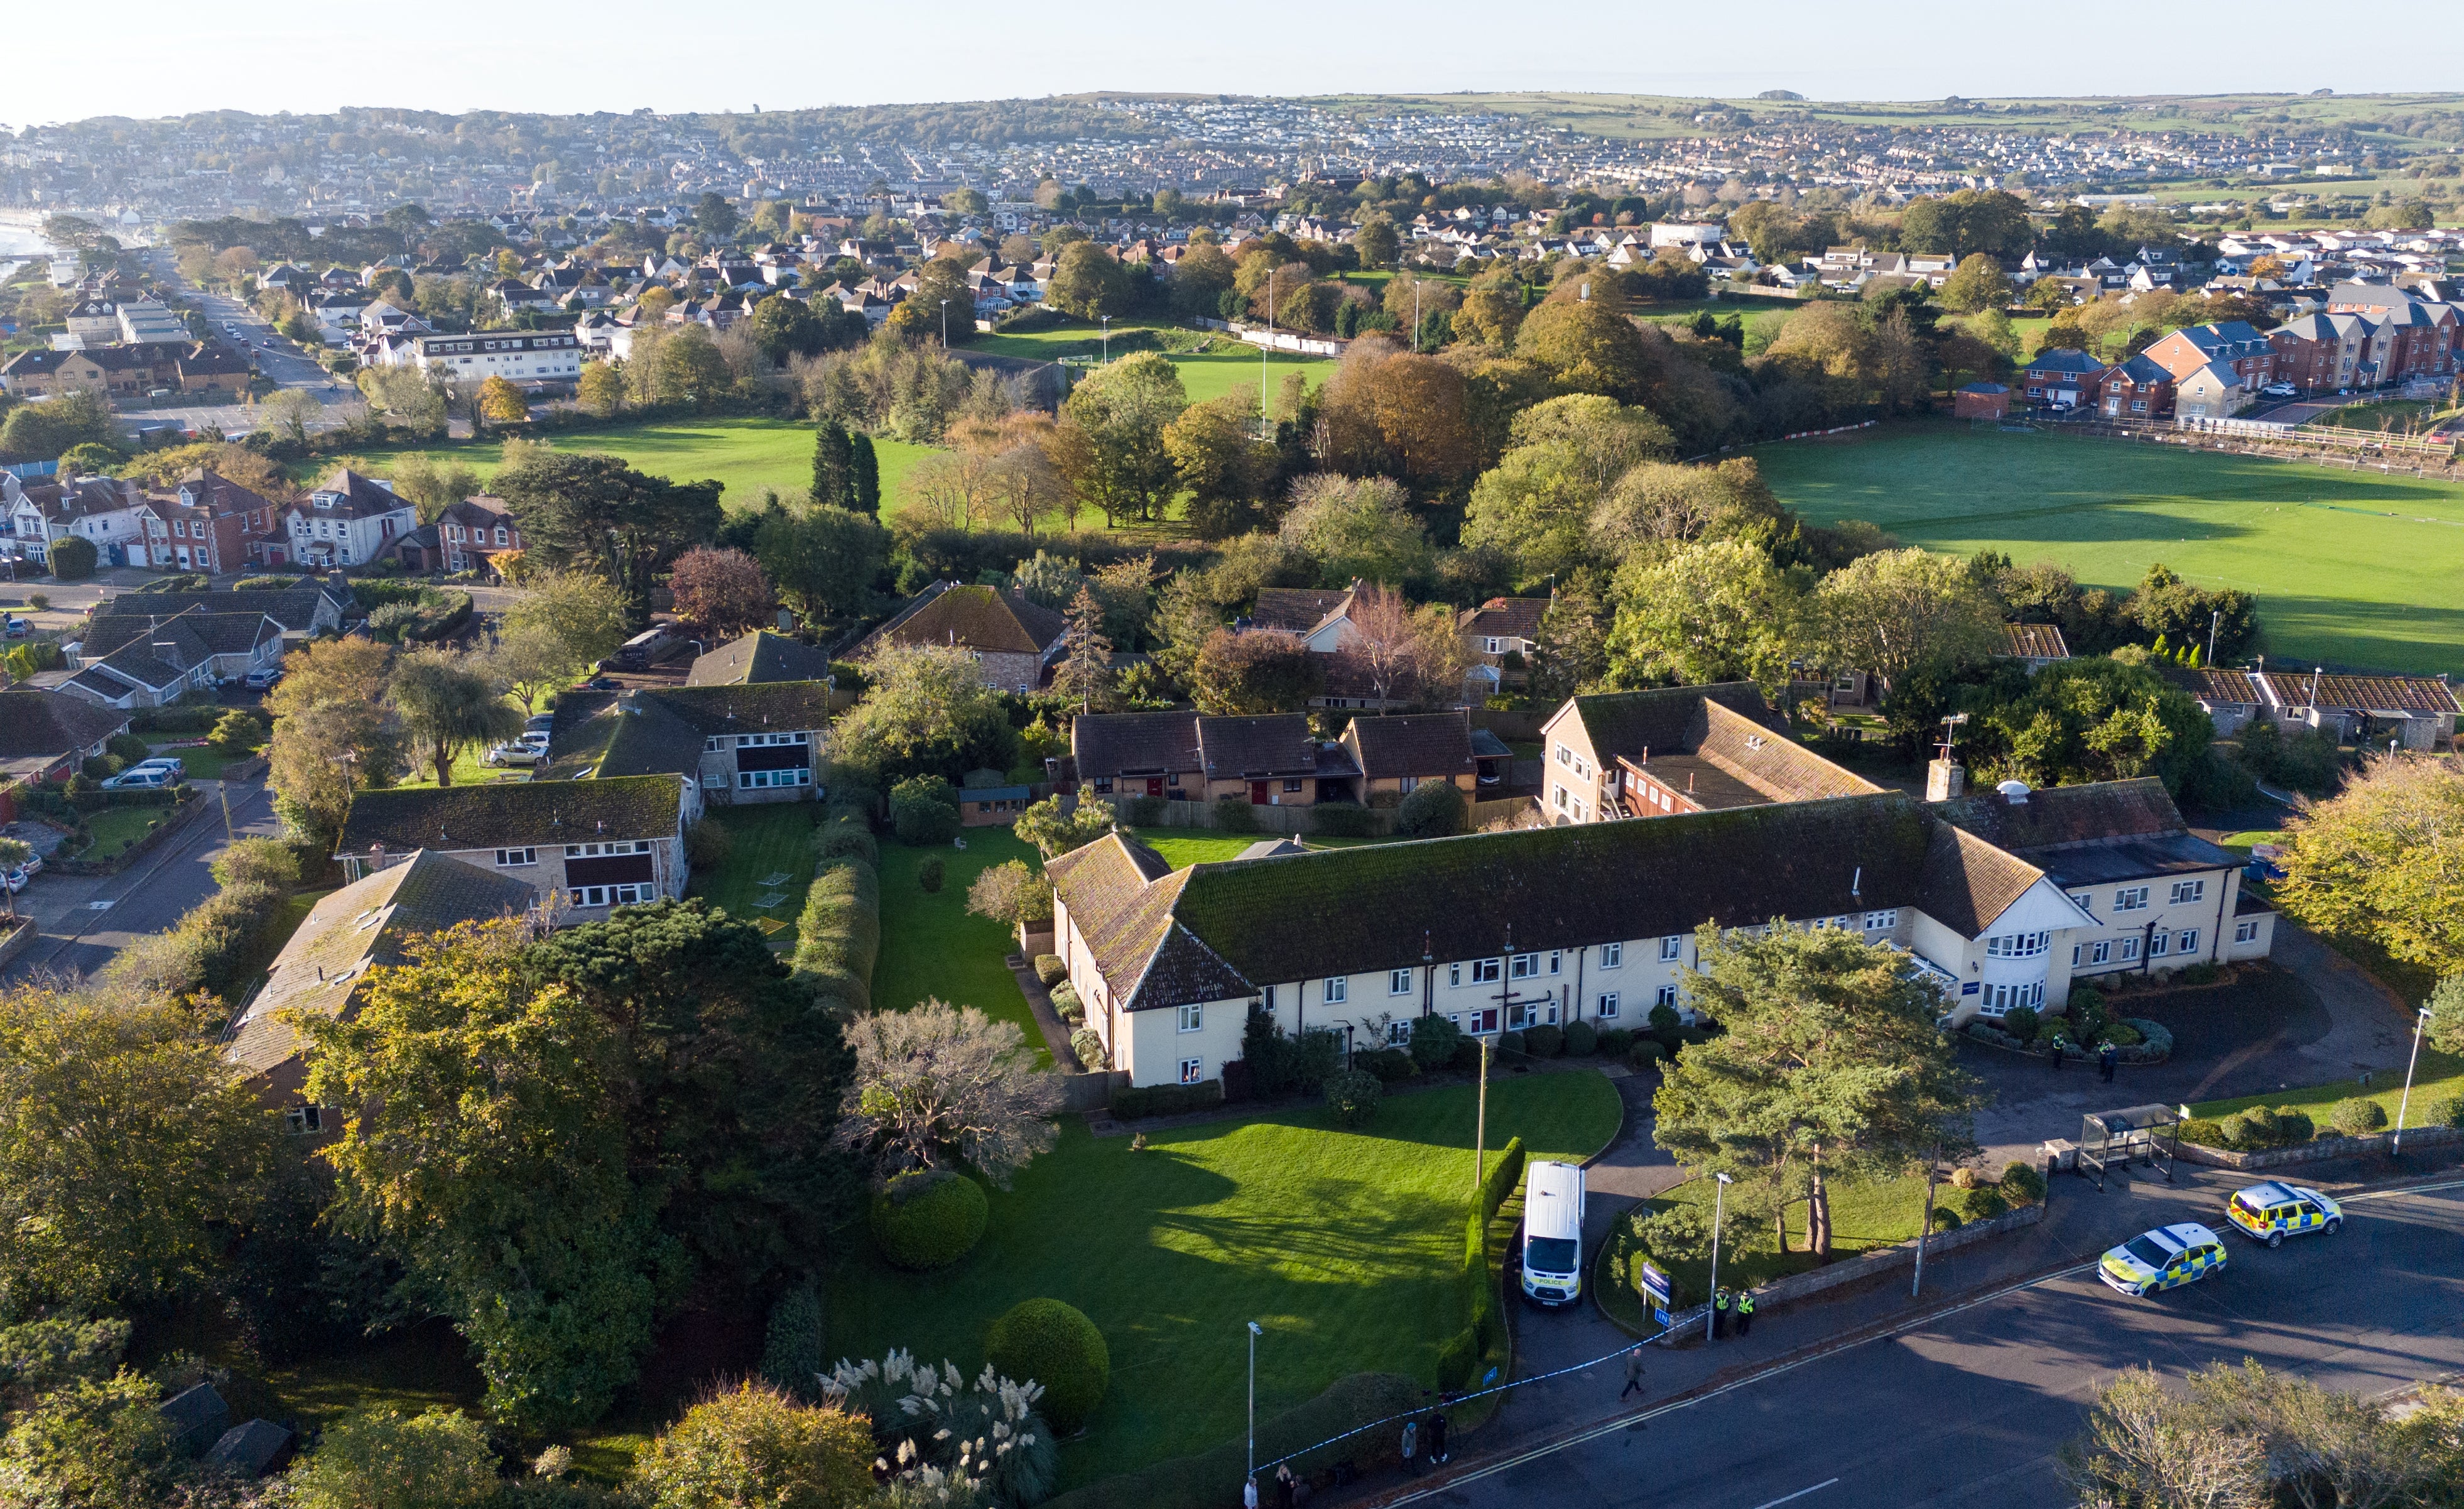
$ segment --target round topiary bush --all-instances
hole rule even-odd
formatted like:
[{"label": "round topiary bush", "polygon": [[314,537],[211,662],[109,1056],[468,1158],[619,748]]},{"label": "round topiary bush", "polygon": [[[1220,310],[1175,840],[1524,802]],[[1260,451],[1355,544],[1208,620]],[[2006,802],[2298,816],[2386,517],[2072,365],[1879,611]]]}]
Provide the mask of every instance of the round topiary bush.
[{"label": "round topiary bush", "polygon": [[1598,1050],[1598,1032],[1590,1021],[1577,1019],[1565,1027],[1564,1052],[1570,1056],[1590,1056]]},{"label": "round topiary bush", "polygon": [[1034,971],[1040,982],[1048,988],[1055,986],[1067,977],[1067,970],[1065,962],[1057,955],[1038,954],[1033,961]]},{"label": "round topiary bush", "polygon": [[1397,833],[1404,837],[1426,838],[1448,836],[1463,831],[1467,815],[1467,802],[1461,790],[1449,782],[1424,782],[1406,794],[1397,810]]},{"label": "round topiary bush", "polygon": [[2267,1112],[2276,1143],[2280,1145],[2296,1145],[2309,1142],[2316,1136],[2316,1124],[2310,1116],[2297,1107],[2287,1105],[2276,1107]]},{"label": "round topiary bush", "polygon": [[2007,1165],[2000,1179],[1998,1187],[2005,1198],[2013,1206],[2033,1205],[2044,1197],[2046,1187],[2044,1175],[2035,1165],[2014,1160]]},{"label": "round topiary bush", "polygon": [[920,887],[926,894],[937,894],[944,884],[946,869],[943,859],[938,854],[926,856],[918,865],[916,876]]},{"label": "round topiary bush", "polygon": [[2272,1123],[2263,1108],[2253,1108],[2227,1116],[2218,1127],[2230,1147],[2238,1150],[2262,1149],[2272,1144],[2274,1136]]},{"label": "round topiary bush", "polygon": [[1669,1055],[1663,1045],[1656,1039],[1648,1037],[1638,1037],[1631,1042],[1628,1051],[1628,1060],[1633,1067],[1641,1068],[1666,1060]]},{"label": "round topiary bush", "polygon": [[1349,1129],[1359,1129],[1373,1121],[1382,1098],[1384,1084],[1377,1076],[1363,1069],[1353,1069],[1330,1076],[1326,1083],[1325,1098],[1336,1125]]},{"label": "round topiary bush", "polygon": [[1565,1035],[1562,1030],[1553,1025],[1539,1025],[1527,1030],[1524,1035],[1525,1052],[1534,1058],[1549,1058],[1556,1056],[1564,1050]]},{"label": "round topiary bush", "polygon": [[2002,1030],[2025,1042],[2034,1039],[2040,1024],[2040,1015],[2035,1010],[2026,1007],[2013,1007],[2007,1011],[2002,1022]]},{"label": "round topiary bush", "polygon": [[1083,1001],[1071,984],[1064,983],[1053,988],[1049,994],[1055,1011],[1067,1021],[1077,1022],[1083,1019],[1084,1011]]},{"label": "round topiary bush", "polygon": [[2358,1097],[2341,1099],[2330,1112],[2330,1124],[2341,1134],[2350,1137],[2364,1136],[2385,1128],[2388,1122],[2386,1111],[2375,1100]]},{"label": "round topiary bush", "polygon": [[1953,1197],[1965,1220],[1969,1223],[1992,1219],[2008,1212],[2009,1204],[1999,1190],[1990,1185],[1957,1192]]},{"label": "round topiary bush", "polygon": [[1067,1436],[1078,1431],[1102,1400],[1110,1384],[1110,1351],[1099,1330],[1081,1311],[1055,1298],[1035,1298],[1021,1302],[995,1320],[985,1339],[985,1358],[999,1373],[1013,1380],[1037,1382],[1045,1387],[1039,1409],[1057,1435]]},{"label": "round topiary bush", "polygon": [[979,1242],[988,1222],[988,1202],[983,1189],[971,1179],[948,1170],[920,1170],[895,1176],[873,1199],[870,1213],[871,1232],[882,1255],[894,1266],[913,1271],[929,1271],[946,1267],[961,1258]]},{"label": "round topiary bush", "polygon": [[1971,1167],[1963,1165],[1954,1169],[1949,1177],[1949,1183],[1958,1189],[1967,1190],[1975,1187],[1978,1182],[1976,1171]]}]

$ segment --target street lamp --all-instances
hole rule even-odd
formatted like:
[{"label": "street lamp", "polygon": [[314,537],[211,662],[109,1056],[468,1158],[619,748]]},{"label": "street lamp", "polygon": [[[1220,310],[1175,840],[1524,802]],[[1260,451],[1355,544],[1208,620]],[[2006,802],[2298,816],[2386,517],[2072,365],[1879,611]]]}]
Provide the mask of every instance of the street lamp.
[{"label": "street lamp", "polygon": [[947,305],[950,300],[946,298],[939,300],[941,322],[942,343],[945,352],[947,347]]},{"label": "street lamp", "polygon": [[1707,1343],[1715,1336],[1714,1327],[1717,1318],[1717,1267],[1719,1255],[1719,1237],[1724,1212],[1725,1188],[1734,1181],[1726,1173],[1716,1173],[1715,1213],[1710,1260],[1710,1281],[1709,1305],[1706,1310],[1705,1338]]},{"label": "street lamp", "polygon": [[1420,314],[1422,288],[1420,280],[1415,277],[1413,287],[1415,315],[1414,322],[1414,350],[1417,354],[1420,348],[1421,319]]},{"label": "street lamp", "polygon": [[1260,1324],[1253,1320],[1245,1323],[1248,1334],[1248,1379],[1247,1479],[1254,1487],[1255,1468],[1254,1424],[1255,1420],[1255,1365],[1257,1342],[1263,1332]]},{"label": "street lamp", "polygon": [[1103,355],[1102,360],[1103,365],[1109,366],[1109,329],[1110,316],[1099,316]]},{"label": "street lamp", "polygon": [[2431,1009],[2425,1004],[2417,1011],[2414,1040],[2409,1059],[2405,1089],[2400,1101],[2399,1112],[2390,1149],[2391,1156],[2400,1155],[2402,1135],[2404,1128],[2414,1070],[2424,1031],[2431,1018]]}]

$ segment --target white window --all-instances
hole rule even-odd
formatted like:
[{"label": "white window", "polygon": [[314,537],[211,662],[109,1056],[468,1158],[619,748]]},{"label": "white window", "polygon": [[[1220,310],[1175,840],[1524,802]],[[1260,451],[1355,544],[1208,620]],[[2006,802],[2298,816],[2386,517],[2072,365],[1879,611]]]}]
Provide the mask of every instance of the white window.
[{"label": "white window", "polygon": [[2202,879],[2174,882],[2170,888],[2169,904],[2184,904],[2203,899],[2206,881]]},{"label": "white window", "polygon": [[1178,1061],[1178,1083],[1185,1085],[1194,1085],[1203,1082],[1203,1059],[1197,1057],[1187,1057]]},{"label": "white window", "polygon": [[2115,894],[2115,911],[2123,912],[2145,909],[2149,903],[2150,888],[2146,886],[2119,888]]},{"label": "white window", "polygon": [[1557,762],[1562,766],[1572,766],[1573,763],[1573,753],[1570,746],[1560,743],[1555,747],[1555,755]]},{"label": "white window", "polygon": [[1666,935],[1660,940],[1660,959],[1663,962],[1671,962],[1681,960],[1683,951],[1683,935]]},{"label": "white window", "polygon": [[1475,984],[1499,982],[1501,976],[1503,960],[1496,958],[1472,961],[1472,975]]},{"label": "white window", "polygon": [[1390,1021],[1387,1025],[1387,1041],[1390,1046],[1397,1046],[1408,1045],[1412,1032],[1412,1021],[1407,1019]]},{"label": "white window", "polygon": [[500,849],[495,852],[495,865],[501,868],[531,866],[537,863],[536,848],[526,848],[517,849]]},{"label": "white window", "polygon": [[1495,636],[1486,636],[1485,640],[1485,653],[1494,655],[1502,653],[1502,640]]},{"label": "white window", "polygon": [[2070,895],[2070,899],[2084,912],[2093,917],[2092,895],[2085,893]]},{"label": "white window", "polygon": [[1620,1005],[1620,992],[1601,992],[1596,998],[1595,1016],[1605,1019],[1614,1019],[1618,1015]]},{"label": "white window", "polygon": [[1512,956],[1510,977],[1517,980],[1532,978],[1539,973],[1540,956],[1536,952]]},{"label": "white window", "polygon": [[1549,955],[1548,973],[1551,976],[1555,976],[1561,973],[1562,964],[1562,955],[1560,950],[1551,950]]},{"label": "white window", "polygon": [[1330,1004],[1342,1003],[1348,999],[1348,977],[1329,977],[1324,982],[1324,1001]]},{"label": "white window", "polygon": [[2112,945],[2111,941],[2100,941],[2088,945],[2088,964],[2095,965],[2104,965],[2110,961]]},{"label": "white window", "polygon": [[1896,908],[1865,913],[1863,920],[1863,930],[1868,932],[1888,931],[1896,929],[1898,914]]},{"label": "white window", "polygon": [[1391,995],[1408,995],[1413,988],[1413,971],[1407,968],[1390,970],[1389,987]]},{"label": "white window", "polygon": [[1202,1027],[1202,1006],[1199,1004],[1186,1004],[1177,1008],[1177,1031],[1183,1032],[1199,1032]]},{"label": "white window", "polygon": [[2123,963],[2137,961],[2140,953],[2140,941],[2136,936],[2124,938],[2119,941],[2119,958]]},{"label": "white window", "polygon": [[2235,926],[2234,941],[2237,944],[2255,942],[2257,936],[2259,924],[2255,921],[2238,921]]},{"label": "white window", "polygon": [[299,1105],[289,1108],[285,1113],[286,1129],[294,1135],[306,1135],[321,1131],[321,1109],[314,1105]]},{"label": "white window", "polygon": [[1553,787],[1553,803],[1561,811],[1569,807],[1569,796],[1568,789],[1562,786]]},{"label": "white window", "polygon": [[1271,985],[1265,987],[1263,993],[1263,1003],[1265,1010],[1271,1013],[1277,1007],[1277,987]]},{"label": "white window", "polygon": [[2152,959],[2167,957],[2170,950],[2171,935],[2164,931],[2160,930],[2153,933],[2148,940],[2147,950],[2148,957]]},{"label": "white window", "polygon": [[1463,965],[1459,963],[1448,965],[1448,983],[1450,988],[1460,987],[1463,982]]},{"label": "white window", "polygon": [[1610,943],[1600,945],[1600,967],[1604,969],[1613,969],[1621,967],[1622,958],[1622,943]]},{"label": "white window", "polygon": [[2035,933],[1991,936],[1985,941],[1987,957],[1997,958],[2022,958],[2038,956],[2047,950],[2050,941],[2050,932],[2040,931]]},{"label": "white window", "polygon": [[2199,950],[2201,932],[2197,929],[2189,929],[2181,931],[2176,940],[2175,951],[2179,954],[2196,954]]},{"label": "white window", "polygon": [[1658,988],[1655,999],[1655,1006],[1674,1009],[1678,1006],[1679,988],[1674,985],[1663,985]]}]

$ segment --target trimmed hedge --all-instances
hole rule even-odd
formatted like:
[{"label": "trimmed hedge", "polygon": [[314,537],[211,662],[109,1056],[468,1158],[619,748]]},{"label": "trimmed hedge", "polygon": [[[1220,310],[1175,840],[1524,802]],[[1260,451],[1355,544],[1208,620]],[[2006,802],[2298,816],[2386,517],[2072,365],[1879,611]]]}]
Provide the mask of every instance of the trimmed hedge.
[{"label": "trimmed hedge", "polygon": [[1223,1087],[1220,1078],[1190,1085],[1163,1085],[1119,1089],[1113,1092],[1110,1105],[1117,1118],[1129,1120],[1182,1114],[1209,1109],[1223,1103]]},{"label": "trimmed hedge", "polygon": [[[1298,1452],[1289,1463],[1296,1475],[1311,1477],[1342,1462],[1362,1474],[1399,1460],[1399,1428],[1370,1430],[1360,1428],[1422,1408],[1422,1383],[1406,1375],[1364,1372],[1340,1379],[1313,1400],[1259,1420],[1256,1435],[1257,1459],[1264,1464]],[[1236,1501],[1247,1458],[1246,1438],[1237,1436],[1205,1451],[1095,1482],[1046,1500],[1045,1509],[1219,1509]]]},{"label": "trimmed hedge", "polygon": [[869,1212],[872,1234],[883,1256],[895,1267],[920,1272],[944,1268],[963,1257],[981,1238],[989,1219],[988,1201],[981,1187],[969,1178],[948,1170],[920,1170],[898,1175],[874,1196]]},{"label": "trimmed hedge", "polygon": [[824,863],[841,859],[852,859],[869,866],[878,865],[878,845],[868,820],[862,811],[853,808],[834,806],[818,821],[812,841],[817,860]]},{"label": "trimmed hedge", "polygon": [[1114,806],[1122,823],[1132,827],[1152,827],[1160,824],[1164,813],[1165,797],[1139,795],[1115,800]]},{"label": "trimmed hedge", "polygon": [[1245,796],[1227,796],[1216,799],[1213,806],[1216,830],[1228,833],[1256,833],[1260,829],[1252,805]]},{"label": "trimmed hedge", "polygon": [[1040,1298],[1022,1301],[995,1320],[985,1336],[985,1358],[1002,1377],[1041,1384],[1045,1390],[1038,1409],[1058,1436],[1075,1433],[1098,1406],[1109,1388],[1111,1366],[1109,1349],[1100,1331],[1081,1311],[1058,1299]]},{"label": "trimmed hedge", "polygon": [[1081,1026],[1072,1032],[1069,1040],[1071,1049],[1084,1068],[1090,1072],[1101,1071],[1107,1067],[1108,1059],[1103,1039],[1092,1028]]},{"label": "trimmed hedge", "polygon": [[1351,803],[1321,803],[1313,808],[1314,832],[1325,836],[1364,838],[1375,834],[1375,819],[1369,809]]},{"label": "trimmed hedge", "polygon": [[794,974],[819,996],[832,997],[855,1013],[870,1009],[870,981],[878,954],[881,929],[878,878],[873,867],[850,858],[825,865],[811,884],[806,905],[799,921],[799,941],[793,961]]},{"label": "trimmed hedge", "polygon": [[1033,970],[1040,983],[1048,988],[1055,986],[1066,977],[1067,972],[1066,964],[1059,956],[1051,954],[1038,954],[1033,961]]},{"label": "trimmed hedge", "polygon": [[2388,1119],[2385,1110],[2376,1100],[2358,1097],[2342,1099],[2330,1111],[2329,1121],[2336,1131],[2347,1137],[2365,1136],[2388,1126]]},{"label": "trimmed hedge", "polygon": [[1052,988],[1049,995],[1055,1011],[1067,1021],[1076,1023],[1084,1020],[1085,1012],[1083,1001],[1073,986],[1066,982]]},{"label": "trimmed hedge", "polygon": [[1484,1222],[1493,1220],[1499,1209],[1519,1184],[1527,1158],[1525,1145],[1520,1136],[1514,1136],[1499,1152],[1498,1161],[1485,1171],[1478,1190],[1480,1215]]},{"label": "trimmed hedge", "polygon": [[808,1282],[787,1290],[772,1306],[768,1319],[764,1351],[759,1367],[763,1378],[785,1393],[808,1403],[818,1403],[821,1395],[820,1377],[826,1372],[825,1310],[817,1286]]},{"label": "trimmed hedge", "polygon": [[1570,1056],[1590,1056],[1598,1050],[1598,1032],[1590,1021],[1577,1018],[1564,1027],[1564,1053]]},{"label": "trimmed hedge", "polygon": [[1355,1052],[1353,1061],[1355,1068],[1375,1076],[1381,1081],[1390,1083],[1412,1077],[1419,1073],[1419,1066],[1409,1052],[1398,1047]]},{"label": "trimmed hedge", "polygon": [[1565,1048],[1565,1033],[1557,1026],[1542,1024],[1529,1028],[1524,1034],[1524,1046],[1526,1054],[1536,1058],[1551,1058],[1559,1055]]},{"label": "trimmed hedge", "polygon": [[1448,836],[1463,832],[1468,810],[1466,797],[1449,781],[1423,782],[1404,797],[1397,810],[1396,832],[1400,836],[1422,838]]}]

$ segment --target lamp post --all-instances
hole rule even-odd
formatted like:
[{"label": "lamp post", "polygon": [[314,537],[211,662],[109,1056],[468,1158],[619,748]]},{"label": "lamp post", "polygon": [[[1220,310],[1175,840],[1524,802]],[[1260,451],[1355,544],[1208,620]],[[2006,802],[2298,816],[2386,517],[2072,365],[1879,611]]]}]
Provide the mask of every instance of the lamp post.
[{"label": "lamp post", "polygon": [[2390,1149],[2391,1156],[2400,1155],[2402,1139],[2413,1076],[2423,1033],[2431,1017],[2431,1008],[2426,1004],[2417,1010],[2414,1039],[2409,1059],[2405,1089],[2400,1099],[2399,1112]]},{"label": "lamp post", "polygon": [[1421,300],[1423,291],[1420,280],[1416,277],[1413,285],[1415,314],[1414,322],[1414,350],[1417,354],[1420,350],[1421,331]]},{"label": "lamp post", "polygon": [[946,298],[939,300],[942,343],[945,352],[947,347],[947,305],[949,301]]},{"label": "lamp post", "polygon": [[1734,1181],[1726,1173],[1716,1173],[1715,1213],[1710,1260],[1710,1290],[1705,1320],[1705,1341],[1713,1340],[1717,1315],[1717,1267],[1719,1256],[1719,1237],[1724,1212],[1725,1188]]},{"label": "lamp post", "polygon": [[1255,1418],[1255,1362],[1258,1338],[1263,1334],[1261,1325],[1253,1320],[1246,1323],[1249,1354],[1248,1374],[1247,1480],[1254,1485],[1255,1468],[1254,1424]]},{"label": "lamp post", "polygon": [[1110,316],[1099,316],[1099,321],[1102,327],[1101,332],[1103,354],[1103,365],[1109,366],[1109,327]]}]

